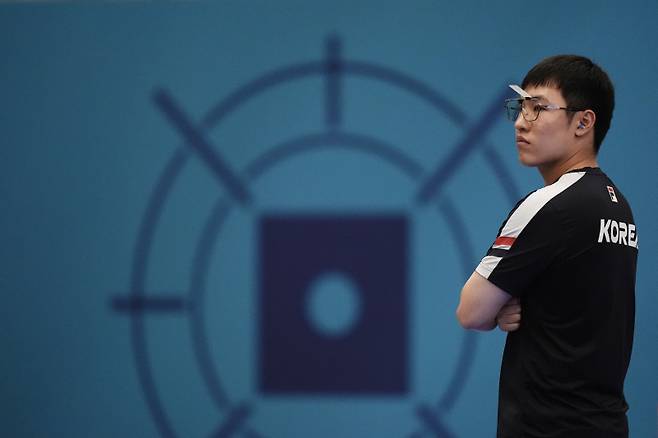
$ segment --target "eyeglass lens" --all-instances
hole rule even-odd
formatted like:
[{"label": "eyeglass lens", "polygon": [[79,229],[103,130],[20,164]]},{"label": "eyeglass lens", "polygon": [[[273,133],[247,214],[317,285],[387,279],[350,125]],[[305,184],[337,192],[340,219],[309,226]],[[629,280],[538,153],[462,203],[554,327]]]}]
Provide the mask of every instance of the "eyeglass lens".
[{"label": "eyeglass lens", "polygon": [[541,106],[533,99],[512,99],[507,101],[505,105],[506,109],[506,113],[509,120],[514,121],[518,118],[519,112],[523,111],[524,120],[533,121],[537,119],[538,115],[541,110]]}]

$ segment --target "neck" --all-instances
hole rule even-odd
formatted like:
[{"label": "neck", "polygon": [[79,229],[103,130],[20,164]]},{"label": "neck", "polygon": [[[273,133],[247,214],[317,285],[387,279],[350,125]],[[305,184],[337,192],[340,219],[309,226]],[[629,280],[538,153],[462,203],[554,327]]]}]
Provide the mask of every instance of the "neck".
[{"label": "neck", "polygon": [[538,166],[538,169],[544,180],[546,186],[554,183],[565,173],[572,170],[587,167],[598,167],[596,156],[588,154],[584,155],[576,153],[564,160]]}]

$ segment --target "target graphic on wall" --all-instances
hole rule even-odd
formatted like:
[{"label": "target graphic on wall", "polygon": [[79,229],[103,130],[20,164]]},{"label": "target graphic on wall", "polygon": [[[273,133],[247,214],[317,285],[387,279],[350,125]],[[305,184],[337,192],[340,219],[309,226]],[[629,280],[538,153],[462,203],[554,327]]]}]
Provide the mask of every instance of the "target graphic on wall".
[{"label": "target graphic on wall", "polygon": [[[441,333],[427,335],[441,326],[427,314],[455,327],[454,306],[429,311],[433,297],[446,291],[428,289],[427,284],[462,284],[477,264],[476,254],[462,216],[459,198],[450,193],[449,183],[475,155],[484,159],[493,183],[512,204],[520,197],[513,180],[486,135],[499,119],[508,88],[501,83],[501,93],[471,117],[443,95],[422,82],[388,67],[343,58],[338,37],[328,38],[324,58],[274,70],[244,84],[216,104],[196,123],[170,91],[159,89],[154,95],[154,105],[182,141],[162,168],[149,197],[135,243],[129,292],[112,297],[112,310],[129,318],[137,374],[158,433],[164,437],[422,436],[455,437],[450,415],[468,378],[476,344],[476,335],[456,329],[451,343],[441,342]],[[417,102],[457,133],[450,144],[440,138],[441,159],[429,164],[382,138],[361,132],[349,120],[348,101],[356,83],[391,88]],[[246,125],[233,123],[240,114],[256,122],[248,130],[268,132],[259,122],[259,99],[264,95],[281,100],[297,86],[315,89],[322,129],[295,133],[296,123],[276,131],[288,136],[253,154],[242,154],[238,164],[230,156],[239,144],[224,144],[224,138],[239,139]],[[457,289],[447,301],[456,305]]]}]

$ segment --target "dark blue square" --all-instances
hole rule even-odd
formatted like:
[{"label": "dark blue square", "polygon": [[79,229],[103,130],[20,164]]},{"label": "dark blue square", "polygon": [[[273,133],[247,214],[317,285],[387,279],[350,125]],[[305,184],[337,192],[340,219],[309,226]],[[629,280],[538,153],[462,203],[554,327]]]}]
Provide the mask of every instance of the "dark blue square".
[{"label": "dark blue square", "polygon": [[[408,389],[407,218],[403,215],[293,215],[263,216],[260,222],[260,287],[259,390],[266,394],[308,393],[313,394],[405,394]],[[360,309],[358,317],[349,331],[338,336],[327,336],[311,324],[306,306],[310,287],[317,278],[327,272],[337,272],[351,279],[359,295]]]}]

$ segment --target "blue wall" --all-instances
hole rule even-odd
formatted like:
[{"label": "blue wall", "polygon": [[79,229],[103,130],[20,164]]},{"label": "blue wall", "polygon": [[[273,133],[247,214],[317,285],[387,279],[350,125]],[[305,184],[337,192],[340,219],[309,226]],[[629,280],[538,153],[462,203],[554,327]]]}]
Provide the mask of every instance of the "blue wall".
[{"label": "blue wall", "polygon": [[503,333],[465,334],[453,318],[461,284],[486,250],[515,199],[542,185],[536,170],[518,165],[511,124],[504,120],[501,102],[509,82],[518,81],[540,58],[557,53],[582,53],[606,68],[616,86],[617,105],[611,129],[600,153],[600,164],[632,203],[640,237],[635,344],[626,386],[632,437],[655,436],[658,399],[658,336],[656,286],[658,114],[657,2],[482,2],[343,2],[67,1],[61,2],[0,2],[0,290],[4,301],[0,309],[0,435],[13,437],[220,436],[312,437],[415,436],[494,437],[499,366],[504,339]]}]

